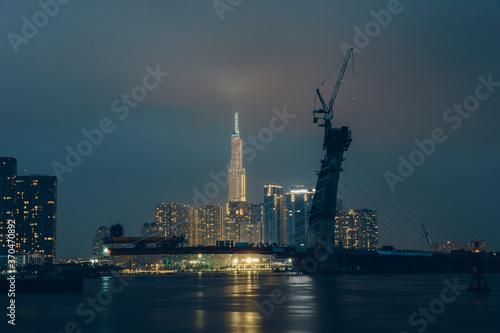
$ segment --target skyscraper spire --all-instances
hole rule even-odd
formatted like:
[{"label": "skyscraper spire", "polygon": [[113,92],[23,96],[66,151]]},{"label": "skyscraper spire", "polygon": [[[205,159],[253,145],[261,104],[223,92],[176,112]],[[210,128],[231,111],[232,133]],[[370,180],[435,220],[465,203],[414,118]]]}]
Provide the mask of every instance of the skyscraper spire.
[{"label": "skyscraper spire", "polygon": [[242,164],[242,141],[239,135],[239,112],[236,112],[234,116],[235,122],[235,129],[232,134],[231,143],[231,158],[229,172],[229,201],[246,201],[246,179],[245,170]]},{"label": "skyscraper spire", "polygon": [[239,137],[239,124],[238,122],[239,112],[237,112],[234,114],[235,124],[235,130],[233,134],[238,137]]}]

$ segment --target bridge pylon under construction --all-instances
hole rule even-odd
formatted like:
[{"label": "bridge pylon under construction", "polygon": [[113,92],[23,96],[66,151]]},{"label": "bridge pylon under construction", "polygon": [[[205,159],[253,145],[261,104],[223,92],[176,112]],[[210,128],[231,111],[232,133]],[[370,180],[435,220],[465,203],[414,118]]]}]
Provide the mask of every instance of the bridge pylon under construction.
[{"label": "bridge pylon under construction", "polygon": [[[344,152],[347,151],[351,143],[351,131],[345,126],[338,128],[332,127],[333,111],[333,105],[341,84],[350,57],[353,50],[351,47],[345,55],[342,67],[331,98],[327,106],[318,88],[316,93],[323,108],[313,111],[313,122],[317,123],[319,119],[323,121],[317,126],[324,127],[324,135],[323,150],[325,150],[325,156],[321,163],[321,168],[318,173],[318,178],[310,212],[307,239],[307,248],[331,248],[334,246],[335,232],[335,219],[339,178],[342,170],[342,162],[344,159]],[[319,251],[320,255],[319,262],[319,268],[323,270],[329,268],[329,256],[328,251]]]}]

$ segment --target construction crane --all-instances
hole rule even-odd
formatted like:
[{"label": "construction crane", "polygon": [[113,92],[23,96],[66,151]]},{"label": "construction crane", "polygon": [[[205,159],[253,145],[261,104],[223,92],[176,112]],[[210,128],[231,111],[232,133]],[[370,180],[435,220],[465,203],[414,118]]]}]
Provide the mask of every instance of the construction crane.
[{"label": "construction crane", "polygon": [[[316,89],[316,93],[322,105],[322,109],[317,109],[313,110],[313,122],[317,123],[319,119],[323,119],[324,123],[317,126],[331,128],[331,121],[333,118],[333,105],[341,85],[344,74],[350,58],[354,48],[350,48],[345,55],[341,69],[334,89],[330,100],[327,106],[320,92],[319,88]],[[323,114],[325,116],[316,116],[319,114]]]},{"label": "construction crane", "polygon": [[[325,156],[321,161],[321,168],[318,174],[318,179],[316,185],[316,189],[311,207],[307,235],[307,248],[314,248],[320,244],[325,244],[330,241],[334,232],[335,210],[337,203],[337,196],[340,173],[342,170],[342,164],[344,152],[348,150],[351,142],[351,131],[345,126],[338,128],[332,128],[333,110],[333,106],[341,84],[345,71],[353,50],[351,47],[347,52],[343,60],[343,64],[329,103],[327,105],[318,88],[315,92],[321,103],[322,109],[317,109],[313,110],[313,122],[317,123],[320,118],[324,121],[319,127],[324,127],[324,133],[323,150],[325,150]],[[331,267],[326,256],[319,259],[319,269],[325,269]],[[333,70],[327,78],[333,73]]]}]

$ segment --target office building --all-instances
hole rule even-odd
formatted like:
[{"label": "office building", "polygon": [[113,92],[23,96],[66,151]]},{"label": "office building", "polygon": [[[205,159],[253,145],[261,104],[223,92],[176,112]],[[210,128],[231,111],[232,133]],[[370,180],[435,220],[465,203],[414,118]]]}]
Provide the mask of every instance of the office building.
[{"label": "office building", "polygon": [[286,209],[287,217],[286,215],[287,227],[287,245],[294,246],[305,246],[307,238],[309,214],[310,206],[312,203],[315,190],[306,188],[302,185],[295,185],[291,187],[290,193],[286,193]]},{"label": "office building", "polygon": [[286,221],[286,209],[282,190],[281,186],[272,184],[264,186],[263,222],[264,220],[264,243],[273,244],[286,244],[287,240],[286,238],[287,234]]}]

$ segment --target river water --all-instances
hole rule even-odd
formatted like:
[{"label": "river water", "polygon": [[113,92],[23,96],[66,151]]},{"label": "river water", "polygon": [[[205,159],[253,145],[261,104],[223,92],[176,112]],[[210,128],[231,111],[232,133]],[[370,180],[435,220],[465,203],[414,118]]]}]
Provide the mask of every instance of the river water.
[{"label": "river water", "polygon": [[[217,277],[212,273],[126,278],[109,277],[85,280],[83,294],[45,294],[16,296],[16,327],[4,325],[7,321],[5,314],[1,327],[7,327],[6,332],[36,333],[41,332],[90,332],[94,333],[127,332],[350,332],[381,332],[385,333],[418,332],[458,333],[465,332],[500,332],[500,275],[489,275],[488,280],[493,290],[486,294],[472,294],[462,290],[469,281],[469,275],[457,274],[437,275],[320,275],[314,276],[298,275],[288,276],[270,273],[241,272],[237,274],[231,272]],[[2,296],[2,304],[6,304],[6,296]]]}]

